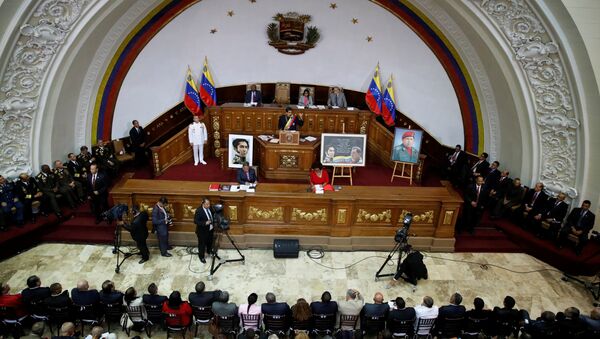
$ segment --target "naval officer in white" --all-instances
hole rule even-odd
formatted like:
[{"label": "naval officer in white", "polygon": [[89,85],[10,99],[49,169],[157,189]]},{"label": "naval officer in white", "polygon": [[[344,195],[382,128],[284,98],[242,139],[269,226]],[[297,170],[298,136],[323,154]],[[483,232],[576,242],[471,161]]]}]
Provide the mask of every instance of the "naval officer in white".
[{"label": "naval officer in white", "polygon": [[207,143],[207,132],[205,124],[201,122],[199,116],[193,116],[193,123],[189,125],[188,132],[189,144],[193,147],[194,162],[194,166],[196,166],[200,163],[206,166],[206,162],[204,161],[203,148],[204,144]]}]

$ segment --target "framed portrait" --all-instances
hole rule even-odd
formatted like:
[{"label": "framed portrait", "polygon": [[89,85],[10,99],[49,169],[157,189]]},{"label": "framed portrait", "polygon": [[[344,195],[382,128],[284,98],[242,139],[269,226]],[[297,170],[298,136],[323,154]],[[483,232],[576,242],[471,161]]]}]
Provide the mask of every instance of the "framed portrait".
[{"label": "framed portrait", "polygon": [[229,148],[228,156],[229,156],[228,162],[228,166],[234,168],[241,168],[243,163],[247,161],[252,167],[253,151],[253,136],[249,135],[229,134],[228,144]]},{"label": "framed portrait", "polygon": [[362,134],[337,134],[323,133],[321,136],[321,148],[320,157],[321,163],[325,166],[347,166],[351,167],[356,166],[364,167],[366,162],[365,158],[366,154],[366,135]]},{"label": "framed portrait", "polygon": [[422,142],[423,131],[410,129],[399,128],[395,128],[395,135],[392,149],[391,160],[400,162],[416,164],[419,160],[419,155]]}]

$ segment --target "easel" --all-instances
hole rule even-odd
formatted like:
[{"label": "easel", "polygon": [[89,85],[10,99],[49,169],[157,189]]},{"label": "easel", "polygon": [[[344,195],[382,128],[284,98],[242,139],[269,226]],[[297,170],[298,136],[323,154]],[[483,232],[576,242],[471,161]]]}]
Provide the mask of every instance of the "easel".
[{"label": "easel", "polygon": [[[391,178],[390,182],[393,182],[394,178],[396,177],[400,178],[409,179],[409,185],[412,185],[413,177],[413,170],[414,164],[410,163],[395,161],[394,162],[395,164],[393,172]],[[400,175],[396,174],[396,171],[399,165],[402,165],[400,172]],[[408,173],[405,171],[408,170]]]},{"label": "easel", "polygon": [[[333,168],[333,172],[331,184],[333,185],[336,177],[341,178],[349,178],[351,187],[353,185],[352,182],[352,167],[350,166],[334,166]],[[347,172],[349,173],[345,173],[344,169],[345,169],[349,170]]]}]

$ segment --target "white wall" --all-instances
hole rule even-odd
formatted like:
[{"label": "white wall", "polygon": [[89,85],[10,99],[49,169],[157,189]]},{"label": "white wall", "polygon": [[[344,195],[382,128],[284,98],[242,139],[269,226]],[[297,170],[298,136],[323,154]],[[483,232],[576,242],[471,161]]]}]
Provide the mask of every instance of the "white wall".
[{"label": "white wall", "polygon": [[[113,138],[127,135],[132,119],[138,119],[143,126],[182,100],[186,67],[190,65],[196,76],[200,75],[204,56],[208,57],[210,68],[217,87],[256,82],[286,82],[325,85],[341,85],[346,88],[359,91],[366,90],[376,63],[380,61],[383,87],[390,75],[394,73],[396,100],[399,110],[418,123],[443,144],[451,145],[464,143],[464,133],[457,98],[446,73],[431,51],[418,36],[392,14],[371,2],[359,0],[337,1],[338,9],[329,9],[329,2],[320,0],[262,0],[253,4],[248,1],[230,0],[204,0],[193,6],[177,17],[157,34],[143,50],[135,61],[125,79],[117,100],[112,130]],[[321,40],[315,48],[300,56],[288,56],[280,53],[267,44],[266,29],[274,14],[291,10],[312,15],[312,24],[321,30]],[[366,41],[366,36],[374,36],[371,44]],[[226,16],[229,9],[235,12],[233,17]],[[208,32],[213,28],[219,30],[215,35]],[[358,24],[352,24],[351,18],[358,18]]]}]

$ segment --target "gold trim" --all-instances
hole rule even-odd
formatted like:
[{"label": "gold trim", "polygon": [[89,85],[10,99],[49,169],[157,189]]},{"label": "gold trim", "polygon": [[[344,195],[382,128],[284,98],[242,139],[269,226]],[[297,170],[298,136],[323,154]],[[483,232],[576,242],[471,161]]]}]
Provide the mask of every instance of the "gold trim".
[{"label": "gold trim", "polygon": [[433,210],[426,211],[420,214],[416,214],[410,211],[404,210],[402,210],[401,214],[400,214],[398,219],[398,223],[402,223],[404,218],[407,213],[413,213],[413,222],[418,223],[433,224],[434,212]]},{"label": "gold trim", "polygon": [[191,206],[193,205],[184,204],[183,207],[183,212],[184,210],[183,217],[186,218],[194,218],[197,207]]},{"label": "gold trim", "polygon": [[230,220],[235,221],[239,220],[238,219],[238,211],[237,206],[229,206],[229,214]]},{"label": "gold trim", "polygon": [[327,212],[325,208],[320,209],[312,212],[307,212],[297,208],[293,208],[292,213],[292,221],[295,221],[300,219],[308,221],[319,221],[326,222],[327,220]]},{"label": "gold trim", "polygon": [[363,209],[359,209],[356,220],[356,222],[361,223],[367,222],[369,223],[384,222],[389,223],[391,220],[391,210],[389,209],[382,211],[378,213],[374,212],[369,212]]},{"label": "gold trim", "polygon": [[281,207],[274,208],[270,210],[264,210],[254,207],[249,207],[248,220],[272,220],[283,221],[283,208]]},{"label": "gold trim", "polygon": [[444,225],[448,225],[451,224],[453,218],[454,212],[454,210],[448,210],[446,211],[445,212],[443,222]]},{"label": "gold trim", "polygon": [[337,214],[337,222],[338,224],[342,224],[346,223],[346,218],[347,210],[345,209],[338,209]]}]

